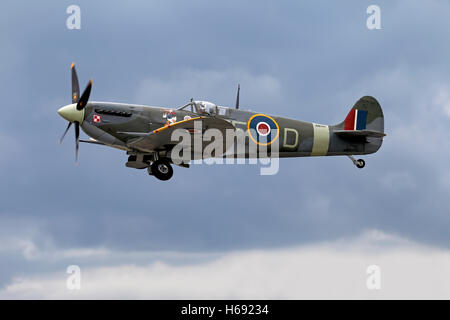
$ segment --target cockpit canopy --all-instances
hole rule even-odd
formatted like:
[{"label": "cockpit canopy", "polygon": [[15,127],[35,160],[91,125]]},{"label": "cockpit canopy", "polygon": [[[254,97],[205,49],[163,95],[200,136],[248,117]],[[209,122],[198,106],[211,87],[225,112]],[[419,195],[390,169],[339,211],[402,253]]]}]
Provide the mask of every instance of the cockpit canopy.
[{"label": "cockpit canopy", "polygon": [[182,110],[199,114],[219,115],[223,115],[224,117],[227,113],[227,110],[229,110],[229,108],[221,106],[217,106],[217,105],[211,102],[205,101],[192,101],[182,107],[181,107],[177,110]]}]

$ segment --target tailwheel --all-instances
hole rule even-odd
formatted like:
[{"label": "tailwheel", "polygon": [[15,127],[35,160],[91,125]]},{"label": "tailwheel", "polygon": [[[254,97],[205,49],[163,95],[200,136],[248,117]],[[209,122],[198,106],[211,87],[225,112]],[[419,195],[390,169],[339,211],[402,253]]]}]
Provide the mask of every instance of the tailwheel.
[{"label": "tailwheel", "polygon": [[362,159],[358,159],[357,162],[356,167],[357,165],[357,168],[361,169],[365,167],[365,161]]},{"label": "tailwheel", "polygon": [[157,178],[164,181],[168,180],[172,177],[173,173],[173,169],[169,162],[164,159],[160,159],[155,161],[151,164],[149,172]]},{"label": "tailwheel", "polygon": [[365,167],[365,161],[362,159],[360,159],[356,160],[353,156],[349,155],[348,156],[353,163],[357,168],[361,169]]}]

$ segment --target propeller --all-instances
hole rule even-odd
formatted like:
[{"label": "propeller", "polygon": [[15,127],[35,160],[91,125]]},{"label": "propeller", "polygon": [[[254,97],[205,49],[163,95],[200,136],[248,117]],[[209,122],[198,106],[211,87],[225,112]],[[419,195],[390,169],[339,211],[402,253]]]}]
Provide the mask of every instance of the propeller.
[{"label": "propeller", "polygon": [[72,63],[71,68],[72,87],[72,103],[77,103],[80,95],[79,84],[77,74],[74,63]]},{"label": "propeller", "polygon": [[72,124],[72,122],[69,122],[67,127],[62,136],[59,140],[59,144],[61,144],[65,136],[70,128]]},{"label": "propeller", "polygon": [[80,128],[80,124],[83,120],[84,116],[84,109],[88,102],[92,86],[92,79],[91,79],[83,92],[81,96],[80,95],[79,85],[78,78],[74,63],[72,63],[71,67],[72,89],[72,104],[63,107],[58,110],[58,113],[65,119],[70,122],[69,123],[61,138],[59,139],[59,143],[61,143],[69,130],[73,122],[75,126],[75,164],[77,165],[78,161],[79,141]]},{"label": "propeller", "polygon": [[239,109],[239,102],[240,88],[240,84],[238,84],[237,96],[236,101],[236,109]]}]

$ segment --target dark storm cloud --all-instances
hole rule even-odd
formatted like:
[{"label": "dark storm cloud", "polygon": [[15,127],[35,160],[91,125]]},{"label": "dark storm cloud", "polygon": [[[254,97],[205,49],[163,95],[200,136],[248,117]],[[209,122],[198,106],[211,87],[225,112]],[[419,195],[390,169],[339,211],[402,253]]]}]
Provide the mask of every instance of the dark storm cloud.
[{"label": "dark storm cloud", "polygon": [[[450,99],[436,101],[436,94],[448,91],[449,52],[448,3],[441,1],[378,1],[382,11],[382,30],[370,31],[365,27],[368,1],[247,2],[234,1],[155,2],[139,1],[123,4],[107,2],[80,2],[82,17],[81,31],[70,31],[65,28],[66,8],[71,2],[11,2],[4,3],[0,14],[2,115],[0,119],[1,175],[1,195],[0,220],[20,219],[21,224],[8,223],[10,231],[21,230],[23,223],[39,224],[39,232],[60,248],[105,246],[129,250],[219,250],[290,245],[353,235],[367,229],[377,228],[438,246],[448,247],[450,243],[448,209],[450,202],[448,198],[450,172],[445,167],[449,153],[447,118],[443,108]],[[194,95],[223,104],[233,105],[236,84],[243,79],[241,95],[242,105],[258,111],[328,124],[341,121],[358,97],[369,94],[378,98],[385,112],[387,137],[379,153],[366,157],[368,167],[358,172],[347,158],[289,159],[281,161],[279,175],[261,177],[256,166],[195,166],[189,170],[176,167],[174,179],[167,183],[158,182],[142,171],[125,168],[126,155],[119,151],[90,145],[81,145],[79,168],[74,167],[73,135],[68,135],[62,146],[55,144],[66,124],[55,112],[60,106],[70,102],[69,66],[73,60],[77,63],[81,86],[92,76],[95,80],[91,100],[127,102],[146,104],[182,104]],[[201,86],[201,76],[209,72],[224,75]],[[274,84],[278,89],[260,94],[254,84]],[[185,91],[179,90],[181,81],[190,84]]]}]

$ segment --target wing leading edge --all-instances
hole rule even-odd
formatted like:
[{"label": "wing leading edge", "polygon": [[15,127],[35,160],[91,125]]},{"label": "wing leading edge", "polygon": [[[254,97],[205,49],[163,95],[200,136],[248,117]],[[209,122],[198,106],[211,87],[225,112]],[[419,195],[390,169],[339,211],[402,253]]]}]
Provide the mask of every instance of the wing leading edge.
[{"label": "wing leading edge", "polygon": [[[232,124],[225,120],[213,117],[199,116],[191,119],[179,121],[154,130],[145,136],[136,139],[127,145],[130,147],[145,152],[150,152],[161,149],[170,149],[170,146],[176,145],[179,142],[171,140],[172,133],[178,129],[186,130],[191,133],[194,133],[196,129],[200,127],[203,132],[208,129],[217,129],[221,131],[224,138],[226,137],[226,130],[230,129],[234,130],[235,128]],[[200,123],[197,122],[201,122],[201,127]]]}]

